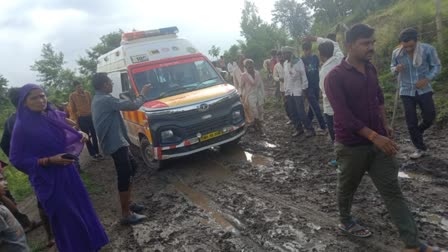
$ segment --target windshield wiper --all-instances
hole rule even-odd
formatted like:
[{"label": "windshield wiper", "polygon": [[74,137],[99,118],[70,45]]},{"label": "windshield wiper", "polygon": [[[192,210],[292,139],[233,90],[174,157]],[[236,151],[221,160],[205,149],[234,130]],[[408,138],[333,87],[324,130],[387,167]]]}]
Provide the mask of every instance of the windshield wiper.
[{"label": "windshield wiper", "polygon": [[180,86],[182,87],[178,87],[174,89],[164,92],[161,93],[159,97],[159,99],[162,98],[172,95],[178,92],[179,91],[189,90],[192,88],[188,87]]},{"label": "windshield wiper", "polygon": [[195,89],[199,89],[203,87],[204,86],[208,85],[210,83],[205,83],[212,80],[219,79],[218,75],[217,77],[214,77],[203,81],[196,86]]}]

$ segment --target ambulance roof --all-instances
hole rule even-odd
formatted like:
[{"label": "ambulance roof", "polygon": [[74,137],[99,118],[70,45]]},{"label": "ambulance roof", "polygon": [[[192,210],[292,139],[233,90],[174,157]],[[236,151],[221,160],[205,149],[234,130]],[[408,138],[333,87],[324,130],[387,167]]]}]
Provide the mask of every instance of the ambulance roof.
[{"label": "ambulance roof", "polygon": [[121,46],[99,57],[98,59],[97,72],[108,72],[125,71],[129,65],[168,58],[176,57],[190,54],[194,54],[198,52],[196,48],[188,40],[176,37],[177,29],[176,27],[171,27],[154,30],[141,32],[123,33]]}]

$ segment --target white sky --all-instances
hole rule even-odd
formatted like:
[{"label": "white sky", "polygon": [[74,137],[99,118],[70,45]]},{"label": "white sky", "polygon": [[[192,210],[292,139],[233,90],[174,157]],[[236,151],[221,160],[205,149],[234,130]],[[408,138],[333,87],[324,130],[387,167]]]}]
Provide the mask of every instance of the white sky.
[{"label": "white sky", "polygon": [[[146,30],[177,25],[180,31],[179,35],[189,39],[202,53],[206,54],[212,45],[220,46],[222,52],[240,39],[240,21],[244,0],[227,0],[223,1],[211,0],[88,0],[0,0],[0,74],[9,80],[9,86],[20,86],[27,83],[37,83],[36,73],[30,70],[31,65],[40,58],[42,43],[52,43],[56,51],[60,51],[64,53],[67,66],[75,70],[77,68],[76,59],[85,55],[85,50],[97,44],[100,36],[121,29],[125,31],[138,30]],[[252,0],[256,5],[263,20],[271,22],[271,13],[275,0]]]}]

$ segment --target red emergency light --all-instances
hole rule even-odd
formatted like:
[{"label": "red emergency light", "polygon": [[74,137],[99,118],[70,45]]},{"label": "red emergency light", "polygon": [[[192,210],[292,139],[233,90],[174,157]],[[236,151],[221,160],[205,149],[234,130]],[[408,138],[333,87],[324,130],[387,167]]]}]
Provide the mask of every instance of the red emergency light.
[{"label": "red emergency light", "polygon": [[144,31],[139,31],[124,33],[122,35],[122,42],[126,42],[139,39],[164,35],[174,34],[178,33],[178,28],[174,26],[175,27],[170,27],[157,29]]}]

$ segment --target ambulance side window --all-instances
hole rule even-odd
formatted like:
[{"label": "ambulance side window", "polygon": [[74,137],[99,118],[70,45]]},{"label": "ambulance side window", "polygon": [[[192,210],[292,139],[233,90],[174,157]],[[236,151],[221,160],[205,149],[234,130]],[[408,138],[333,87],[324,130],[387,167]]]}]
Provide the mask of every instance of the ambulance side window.
[{"label": "ambulance side window", "polygon": [[121,78],[122,92],[126,92],[130,90],[130,83],[129,78],[127,73],[121,73]]}]

